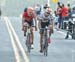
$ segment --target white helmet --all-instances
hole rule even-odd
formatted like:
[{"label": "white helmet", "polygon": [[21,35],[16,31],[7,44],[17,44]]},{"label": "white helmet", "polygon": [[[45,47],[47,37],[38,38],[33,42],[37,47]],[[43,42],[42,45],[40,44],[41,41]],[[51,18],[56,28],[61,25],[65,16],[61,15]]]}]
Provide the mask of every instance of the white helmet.
[{"label": "white helmet", "polygon": [[27,10],[29,12],[33,12],[34,8],[33,10],[33,7],[28,7]]},{"label": "white helmet", "polygon": [[44,11],[48,13],[52,12],[52,9],[48,8]]},{"label": "white helmet", "polygon": [[30,14],[34,14],[34,10],[33,7],[28,7],[27,9],[27,13]]}]

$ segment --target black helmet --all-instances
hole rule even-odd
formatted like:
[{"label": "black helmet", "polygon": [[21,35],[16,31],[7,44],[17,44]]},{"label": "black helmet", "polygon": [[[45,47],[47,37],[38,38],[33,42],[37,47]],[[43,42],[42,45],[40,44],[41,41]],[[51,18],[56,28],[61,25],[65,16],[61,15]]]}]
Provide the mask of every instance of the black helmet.
[{"label": "black helmet", "polygon": [[69,2],[67,5],[68,6],[70,6]]},{"label": "black helmet", "polygon": [[60,5],[60,2],[57,2],[58,5]]}]

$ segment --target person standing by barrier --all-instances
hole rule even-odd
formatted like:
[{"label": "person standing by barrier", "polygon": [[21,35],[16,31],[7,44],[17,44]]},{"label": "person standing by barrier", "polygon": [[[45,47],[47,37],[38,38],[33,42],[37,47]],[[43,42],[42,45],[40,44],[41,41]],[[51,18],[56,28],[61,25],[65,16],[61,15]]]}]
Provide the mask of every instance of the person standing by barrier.
[{"label": "person standing by barrier", "polygon": [[41,7],[38,3],[37,5],[35,5],[34,9],[37,16],[40,15],[41,11]]},{"label": "person standing by barrier", "polygon": [[71,18],[71,7],[69,3],[67,4],[68,10],[68,19]]},{"label": "person standing by barrier", "polygon": [[68,17],[68,8],[63,5],[65,4],[62,4],[61,15],[62,13],[62,20],[61,21],[62,25],[62,29],[66,29],[66,22],[63,20],[66,20],[66,17]]},{"label": "person standing by barrier", "polygon": [[60,2],[56,3],[58,4],[57,12],[58,18],[59,30],[61,27],[61,22],[62,16],[61,15],[61,11],[62,5],[61,7]]},{"label": "person standing by barrier", "polygon": [[58,16],[56,11],[54,11],[53,18],[54,16],[54,21],[55,29],[58,29]]}]

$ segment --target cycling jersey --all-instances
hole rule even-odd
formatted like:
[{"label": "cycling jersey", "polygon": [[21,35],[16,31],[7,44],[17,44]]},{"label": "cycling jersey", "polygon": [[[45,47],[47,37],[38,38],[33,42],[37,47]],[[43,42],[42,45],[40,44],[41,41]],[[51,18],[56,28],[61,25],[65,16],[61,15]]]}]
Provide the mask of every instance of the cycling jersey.
[{"label": "cycling jersey", "polygon": [[32,18],[36,18],[35,17],[34,13],[32,16],[29,16],[27,12],[24,12],[23,17],[23,19],[24,17],[26,21],[32,21],[34,19]]},{"label": "cycling jersey", "polygon": [[50,15],[46,17],[44,13],[42,14],[40,14],[39,19],[40,17],[41,24],[41,28],[45,28],[45,27],[50,25],[50,20],[51,22],[53,18],[51,14]]},{"label": "cycling jersey", "polygon": [[44,13],[42,15],[41,13],[39,17],[40,17],[41,20],[42,18],[41,22],[48,22],[49,21],[50,23],[51,19],[53,19],[52,15],[50,13],[50,15],[46,17]]}]

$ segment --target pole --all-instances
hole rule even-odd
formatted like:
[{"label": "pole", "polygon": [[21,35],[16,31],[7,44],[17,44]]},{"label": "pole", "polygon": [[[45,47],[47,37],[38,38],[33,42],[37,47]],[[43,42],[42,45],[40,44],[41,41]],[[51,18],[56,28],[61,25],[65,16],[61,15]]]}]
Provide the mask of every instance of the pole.
[{"label": "pole", "polygon": [[50,5],[50,0],[47,0],[47,3],[49,7]]}]

